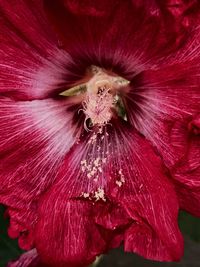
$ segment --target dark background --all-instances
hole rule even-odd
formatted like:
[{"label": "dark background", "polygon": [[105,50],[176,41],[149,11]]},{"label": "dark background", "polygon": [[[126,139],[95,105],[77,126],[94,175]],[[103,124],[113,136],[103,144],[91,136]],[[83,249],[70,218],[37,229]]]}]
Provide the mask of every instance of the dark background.
[{"label": "dark background", "polygon": [[187,236],[185,239],[185,253],[184,257],[181,262],[177,263],[166,263],[154,262],[146,260],[134,254],[128,253],[124,253],[122,249],[114,250],[109,253],[110,254],[103,257],[98,266],[99,267],[200,267],[200,244],[190,240]]},{"label": "dark background", "polygon": [[[124,253],[122,248],[115,250],[111,251],[109,254],[104,256],[98,265],[98,267],[200,267],[200,219],[193,217],[186,213],[182,212],[180,214],[179,221],[180,227],[185,237],[185,250],[184,257],[182,261],[178,263],[162,263],[149,261],[142,258],[136,255],[129,253]],[[8,224],[8,220],[4,218],[4,208],[0,206],[0,267],[5,267],[7,262],[12,259],[12,260],[17,258],[24,252],[20,250],[17,244],[17,240],[13,240],[8,237],[6,228]]]}]

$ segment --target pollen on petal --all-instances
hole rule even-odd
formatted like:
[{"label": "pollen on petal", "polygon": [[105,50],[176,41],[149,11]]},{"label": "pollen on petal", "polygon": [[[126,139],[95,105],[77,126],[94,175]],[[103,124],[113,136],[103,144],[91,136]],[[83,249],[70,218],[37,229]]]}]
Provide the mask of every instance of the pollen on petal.
[{"label": "pollen on petal", "polygon": [[120,187],[125,183],[125,179],[124,175],[122,171],[122,169],[120,169],[118,173],[119,174],[119,178],[120,179],[116,180],[116,185],[117,183],[118,187]]},{"label": "pollen on petal", "polygon": [[96,201],[101,200],[106,201],[104,189],[100,188],[97,188],[99,189],[95,192],[94,197]]}]

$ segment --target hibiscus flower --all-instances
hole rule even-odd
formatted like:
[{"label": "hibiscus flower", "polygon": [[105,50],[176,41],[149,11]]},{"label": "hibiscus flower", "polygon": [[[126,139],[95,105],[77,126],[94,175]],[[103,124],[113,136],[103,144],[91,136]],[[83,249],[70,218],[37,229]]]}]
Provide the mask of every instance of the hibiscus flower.
[{"label": "hibiscus flower", "polygon": [[9,235],[14,238],[18,238],[20,247],[30,251],[9,266],[87,266],[99,255],[123,243],[125,251],[134,252],[146,258],[161,261],[175,261],[180,259],[183,253],[183,241],[178,225],[177,218],[179,209],[183,209],[197,216],[200,216],[200,156],[199,145],[200,121],[199,117],[200,97],[200,60],[199,2],[194,0],[160,1],[124,0],[55,0],[51,1],[33,0],[0,0],[0,158],[0,202],[6,206],[10,218]]}]

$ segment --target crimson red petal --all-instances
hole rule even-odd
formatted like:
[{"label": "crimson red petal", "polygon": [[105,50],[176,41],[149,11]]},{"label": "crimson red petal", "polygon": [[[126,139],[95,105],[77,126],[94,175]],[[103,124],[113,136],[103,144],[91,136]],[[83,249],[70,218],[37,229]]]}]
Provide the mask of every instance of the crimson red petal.
[{"label": "crimson red petal", "polygon": [[181,208],[191,213],[196,216],[200,216],[200,199],[199,201],[200,189],[200,139],[198,134],[200,129],[198,125],[199,121],[199,116],[196,116],[189,124],[189,128],[187,122],[184,123],[178,122],[174,125],[174,132],[180,132],[183,134],[178,136],[180,140],[179,143],[180,148],[178,149],[182,151],[181,156],[179,161],[171,171],[173,177],[175,181],[177,193],[178,193]]},{"label": "crimson red petal", "polygon": [[[1,141],[0,144],[1,162],[0,167],[1,171],[1,187],[0,192],[2,196],[8,195],[17,198],[13,202],[20,198],[27,201],[38,195],[53,183],[60,164],[71,147],[76,141],[76,134],[78,134],[75,124],[73,127],[73,113],[67,110],[71,104],[65,101],[55,101],[50,99],[39,101],[17,102],[1,97],[0,102],[1,107],[0,114],[0,125],[1,123],[0,136]],[[7,205],[8,198],[4,204]]]},{"label": "crimson red petal", "polygon": [[108,2],[104,0],[100,1],[86,0],[84,3],[78,0],[64,0],[63,2],[66,7],[73,13],[77,15],[86,15],[96,17],[104,17],[106,16],[113,11],[120,1],[118,0],[116,1],[112,0]]},{"label": "crimson red petal", "polygon": [[84,1],[84,9],[81,1],[60,1],[45,1],[45,7],[49,18],[65,49],[79,62],[84,65],[96,64],[106,68],[110,68],[114,71],[118,72],[122,71],[127,78],[131,79],[140,71],[145,69],[154,67],[158,62],[158,58],[162,58],[181,43],[175,39],[179,39],[179,33],[171,31],[167,35],[163,23],[164,17],[160,11],[160,6],[154,1],[111,1]]},{"label": "crimson red petal", "polygon": [[189,130],[195,134],[199,134],[200,132],[200,115],[198,114],[189,124],[188,126]]},{"label": "crimson red petal", "polygon": [[37,201],[40,195],[45,191],[54,183],[59,167],[61,166],[66,154],[75,142],[79,133],[72,121],[74,114],[66,110],[72,105],[66,101],[58,101],[50,99],[45,100],[25,101],[15,102],[6,98],[1,98],[0,103],[1,107],[0,112],[0,156],[1,160],[0,165],[0,171],[1,175],[0,180],[1,184],[0,191],[0,202],[9,207],[9,214],[11,217],[11,224],[9,234],[13,237],[17,237],[20,233],[20,245],[24,248],[30,248],[32,244],[32,237],[26,236],[30,231],[37,217]]},{"label": "crimson red petal", "polygon": [[[183,244],[177,222],[178,208],[179,208],[177,198],[173,186],[169,180],[159,157],[155,155],[151,147],[145,140],[134,131],[123,129],[123,132],[115,136],[116,139],[113,152],[114,156],[109,164],[109,174],[113,179],[114,185],[110,187],[111,198],[122,206],[133,220],[132,226],[125,231],[125,250],[129,251],[136,252],[145,257],[151,259],[163,261],[168,261],[179,260],[183,252]],[[121,184],[119,182],[121,178]]]},{"label": "crimson red petal", "polygon": [[43,9],[43,0],[29,1],[20,0],[18,1],[8,1],[0,0],[0,26],[1,30],[0,41],[0,51],[1,55],[0,60],[0,94],[12,97],[12,98],[21,100],[28,99],[35,99],[48,97],[54,93],[59,85],[68,81],[65,81],[68,74],[65,69],[65,65],[70,64],[71,60],[69,56],[63,51],[58,49],[58,45],[56,36],[52,31]]},{"label": "crimson red petal", "polygon": [[146,138],[152,142],[164,159],[167,166],[173,165],[177,160],[177,155],[176,151],[170,144],[169,136],[175,120],[182,120],[187,118],[194,114],[199,110],[200,100],[199,88],[200,84],[199,75],[199,63],[198,59],[193,59],[195,60],[164,67],[159,70],[151,70],[143,72],[134,78],[131,89],[128,95],[127,104],[127,113],[131,122],[140,132],[144,134]]},{"label": "crimson red petal", "polygon": [[[146,140],[137,134],[134,130],[126,128],[126,123],[121,129],[122,125],[108,126],[103,131],[91,133],[90,137],[85,139],[78,144],[71,153],[67,155],[66,162],[58,176],[58,178],[55,186],[67,197],[73,197],[84,199],[88,201],[99,201],[103,202],[111,201],[114,205],[119,206],[119,211],[115,210],[109,216],[105,215],[100,219],[99,224],[105,228],[114,230],[121,227],[125,230],[125,250],[136,252],[145,257],[156,260],[167,261],[178,260],[182,256],[183,242],[179,231],[177,222],[178,208],[179,208],[177,198],[173,186],[168,178],[164,168],[159,157],[155,155],[151,147]],[[126,213],[120,221],[118,213],[121,210],[121,214]],[[142,231],[137,232],[134,227]],[[96,217],[96,223],[98,223],[98,217]],[[130,228],[127,226],[132,225]]]},{"label": "crimson red petal", "polygon": [[107,246],[97,226],[94,221],[94,216],[95,210],[93,204],[85,201],[72,200],[68,200],[65,190],[60,191],[59,188],[54,187],[52,191],[48,192],[41,202],[40,207],[39,221],[36,230],[36,246],[42,260],[52,266],[65,267],[63,266],[79,267],[86,266],[95,260],[95,257],[103,252]]}]

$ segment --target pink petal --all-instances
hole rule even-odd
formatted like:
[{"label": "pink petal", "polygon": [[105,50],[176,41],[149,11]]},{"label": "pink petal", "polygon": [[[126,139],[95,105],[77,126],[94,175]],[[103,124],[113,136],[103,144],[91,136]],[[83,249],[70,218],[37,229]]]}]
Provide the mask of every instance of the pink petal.
[{"label": "pink petal", "polygon": [[19,259],[16,261],[8,262],[10,263],[6,266],[9,267],[44,267],[44,265],[42,264],[40,264],[38,255],[36,249],[33,249],[21,255]]},{"label": "pink petal", "polygon": [[56,37],[52,31],[43,9],[43,4],[41,0],[31,1],[33,2],[21,0],[13,2],[0,0],[0,26],[1,30],[0,43],[0,51],[1,55],[0,60],[0,94],[7,95],[16,99],[31,99],[44,98],[52,95],[55,91],[62,83],[66,83],[68,72],[65,67],[67,64],[71,64],[71,58],[63,51],[58,49],[58,45]]}]

